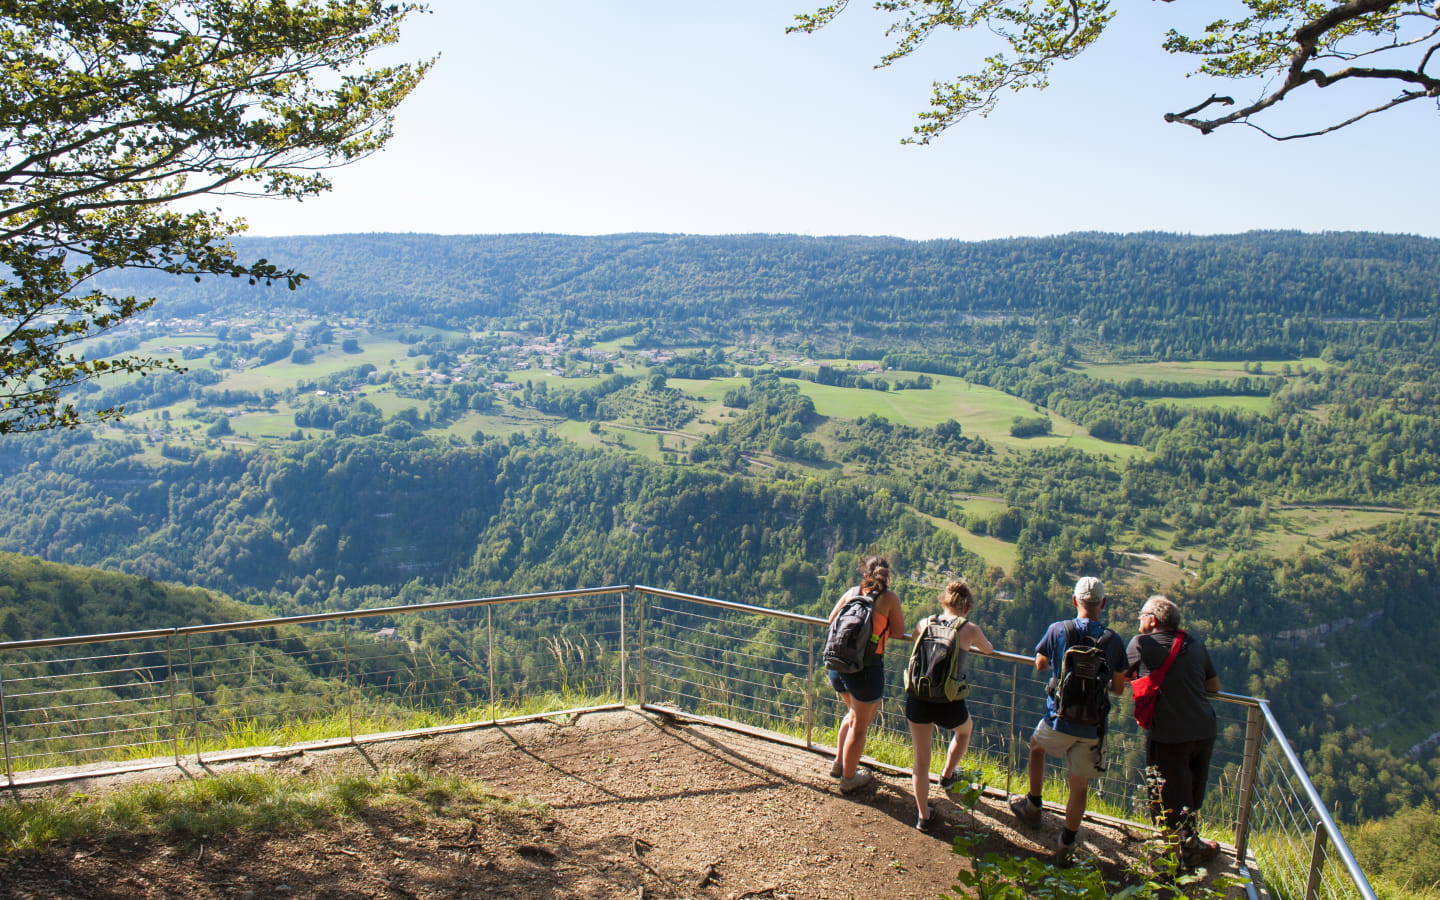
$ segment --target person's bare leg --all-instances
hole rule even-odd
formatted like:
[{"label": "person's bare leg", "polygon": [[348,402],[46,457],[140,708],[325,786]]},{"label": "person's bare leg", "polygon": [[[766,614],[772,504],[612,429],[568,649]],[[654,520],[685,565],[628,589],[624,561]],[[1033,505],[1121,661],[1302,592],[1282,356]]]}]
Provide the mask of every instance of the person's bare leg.
[{"label": "person's bare leg", "polygon": [[[841,722],[837,731],[836,743],[837,759],[840,763],[842,772],[846,771],[845,767],[844,750],[853,720],[853,704],[851,696],[847,693],[841,693],[839,696],[846,705],[847,711]],[[853,776],[853,768],[849,770]]]},{"label": "person's bare leg", "polygon": [[1030,796],[1039,797],[1042,793],[1046,752],[1042,746],[1032,742],[1030,746],[1030,753],[1028,766],[1029,792]]},{"label": "person's bare leg", "polygon": [[1070,775],[1068,779],[1069,789],[1069,795],[1067,799],[1065,817],[1065,828],[1072,832],[1077,832],[1080,827],[1087,804],[1088,788],[1089,779],[1084,776]]},{"label": "person's bare leg", "polygon": [[843,770],[845,778],[853,778],[863,755],[868,728],[878,713],[880,701],[863,702],[851,699],[851,710],[850,715],[852,720],[843,745]]},{"label": "person's bare leg", "polygon": [[974,719],[969,719],[955,731],[949,745],[944,768],[941,773],[942,777],[953,773],[957,768],[961,760],[967,752],[974,725]]},{"label": "person's bare leg", "polygon": [[928,817],[928,798],[930,783],[930,766],[934,725],[910,722],[909,726],[912,738],[913,750],[912,777],[913,790],[919,818],[923,819]]}]

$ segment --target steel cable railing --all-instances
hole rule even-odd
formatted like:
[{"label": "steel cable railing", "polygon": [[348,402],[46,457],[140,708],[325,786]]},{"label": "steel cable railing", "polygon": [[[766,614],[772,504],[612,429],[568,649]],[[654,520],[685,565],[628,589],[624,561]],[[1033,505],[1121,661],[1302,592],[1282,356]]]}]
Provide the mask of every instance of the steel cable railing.
[{"label": "steel cable railing", "polygon": [[[610,586],[123,633],[0,643],[0,731],[7,784],[14,787],[84,776],[181,764],[183,759],[252,754],[259,748],[388,739],[401,735],[634,703],[666,707],[827,751],[843,711],[819,664],[825,622],[813,617],[643,586]],[[1271,896],[1287,900],[1374,900],[1373,892],[1264,701],[1224,693],[1216,704],[1221,726],[1203,818],[1254,876],[1258,869]],[[1021,791],[1029,735],[1043,708],[1043,681],[1028,656],[999,653],[970,659],[971,758],[992,761],[996,790]],[[1129,701],[1116,704],[1107,738],[1108,770],[1094,784],[1096,807],[1132,822],[1148,821],[1148,800],[1142,788],[1143,736],[1128,718]],[[873,730],[872,747],[888,744],[908,761],[909,734],[898,699],[907,643],[892,640],[887,656],[887,698]]]}]

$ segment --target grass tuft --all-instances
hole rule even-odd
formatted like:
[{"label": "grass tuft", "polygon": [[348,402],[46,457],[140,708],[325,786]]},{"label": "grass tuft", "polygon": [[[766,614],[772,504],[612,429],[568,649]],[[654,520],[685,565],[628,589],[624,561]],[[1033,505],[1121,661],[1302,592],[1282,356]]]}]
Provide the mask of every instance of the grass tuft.
[{"label": "grass tuft", "polygon": [[520,811],[543,814],[543,807],[489,793],[482,785],[453,776],[437,776],[414,772],[394,772],[379,776],[344,774],[322,777],[276,776],[257,773],[226,774],[194,781],[133,786],[98,799],[84,794],[0,806],[0,856],[35,850],[83,839],[100,839],[119,834],[153,834],[161,836],[212,836],[243,831],[272,833],[305,831],[345,818],[354,818],[378,807],[396,807],[446,817],[461,817],[480,811]]}]

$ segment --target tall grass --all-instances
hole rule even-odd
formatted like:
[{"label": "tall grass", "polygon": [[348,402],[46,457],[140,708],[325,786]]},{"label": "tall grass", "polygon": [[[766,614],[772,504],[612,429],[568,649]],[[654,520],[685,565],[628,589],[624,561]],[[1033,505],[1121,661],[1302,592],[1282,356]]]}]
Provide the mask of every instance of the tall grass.
[{"label": "tall grass", "polygon": [[403,807],[445,818],[459,818],[480,811],[502,809],[544,816],[544,807],[489,793],[482,785],[455,777],[400,770],[382,775],[280,776],[257,773],[226,774],[192,781],[132,786],[97,799],[85,795],[0,805],[0,855],[44,849],[54,844],[124,834],[148,833],[162,836],[211,836],[235,832],[296,833],[382,807]]},{"label": "tall grass", "polygon": [[51,753],[30,755],[13,767],[17,772],[69,766],[77,763],[78,755],[93,754],[107,761],[136,761],[174,752],[190,756],[266,747],[282,747],[350,737],[442,727],[482,724],[501,719],[540,715],[566,709],[623,703],[618,695],[569,687],[504,701],[443,709],[410,709],[397,705],[377,711],[371,706],[352,716],[348,710],[331,708],[328,712],[313,711],[284,717],[250,717],[233,719],[202,729],[198,741],[193,730],[187,727],[174,734],[168,729],[154,728],[130,745],[120,749],[84,746],[84,735],[73,739],[74,748],[58,749]]}]

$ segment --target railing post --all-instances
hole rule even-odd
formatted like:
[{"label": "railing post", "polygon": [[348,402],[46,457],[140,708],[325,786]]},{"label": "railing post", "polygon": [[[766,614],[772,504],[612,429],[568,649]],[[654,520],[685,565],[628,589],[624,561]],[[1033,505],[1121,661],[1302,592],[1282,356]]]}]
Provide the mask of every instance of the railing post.
[{"label": "railing post", "polygon": [[342,622],[344,672],[343,673],[346,693],[347,730],[351,745],[355,744],[354,708],[355,694],[352,672],[350,645],[351,630]]},{"label": "railing post", "polygon": [[1312,853],[1304,896],[1304,900],[1317,900],[1319,893],[1325,860],[1325,849],[1328,839],[1326,824],[1322,821],[1316,823],[1315,833],[1312,845]]},{"label": "railing post", "polygon": [[1262,730],[1262,719],[1259,706],[1248,704],[1245,743],[1243,754],[1235,840],[1237,860],[1246,860],[1248,850],[1248,836],[1253,809],[1255,788],[1258,778],[1260,745]]},{"label": "railing post", "polygon": [[175,671],[173,656],[174,652],[173,643],[174,633],[166,636],[167,664],[167,683],[169,690],[170,724],[174,754],[177,767],[181,765],[181,743],[180,734],[181,724],[179,720],[177,689],[178,676]]},{"label": "railing post", "polygon": [[495,664],[493,614],[493,606],[486,605],[487,655],[488,687],[491,723],[494,724],[497,720],[495,685]]},{"label": "railing post", "polygon": [[627,611],[626,604],[627,595],[632,592],[634,588],[630,591],[620,592],[620,634],[619,638],[620,646],[620,689],[619,693],[622,704],[628,705],[629,698],[627,676],[627,639],[626,616]]},{"label": "railing post", "polygon": [[3,664],[0,664],[0,738],[3,738],[5,765],[5,771],[8,787],[13,791],[15,787],[12,760],[8,730],[8,701],[5,691],[3,673]]},{"label": "railing post", "polygon": [[637,598],[637,648],[638,654],[637,665],[638,697],[639,705],[643,707],[648,702],[646,654],[647,636],[646,607],[645,596],[642,591]]},{"label": "railing post", "polygon": [[813,733],[816,701],[815,670],[815,652],[817,627],[812,623],[809,627],[809,639],[807,643],[807,661],[805,681],[806,686],[805,697],[805,739],[807,749],[813,749]]},{"label": "railing post", "polygon": [[195,751],[197,765],[203,765],[202,752],[200,737],[200,714],[198,706],[198,692],[196,688],[192,641],[188,632],[186,638],[187,669],[190,686],[192,723],[192,741]]},{"label": "railing post", "polygon": [[1018,681],[1019,665],[1011,664],[1011,680],[1009,706],[1009,729],[1012,757],[1010,761],[1010,765],[1006,766],[1006,796],[1013,794],[1013,777],[1018,761],[1019,734],[1017,730],[1018,702]]}]

